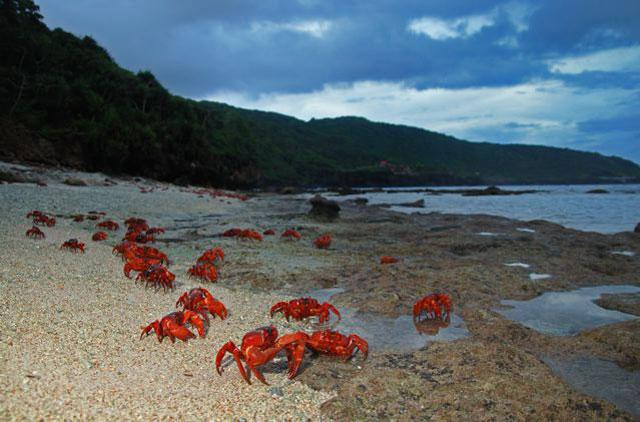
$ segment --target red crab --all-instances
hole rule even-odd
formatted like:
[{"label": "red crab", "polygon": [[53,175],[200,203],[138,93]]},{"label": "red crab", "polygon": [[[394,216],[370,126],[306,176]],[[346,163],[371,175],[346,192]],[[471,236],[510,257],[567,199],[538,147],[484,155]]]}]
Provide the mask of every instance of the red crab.
[{"label": "red crab", "polygon": [[380,263],[383,264],[390,264],[397,263],[398,261],[398,259],[392,256],[381,256],[380,259]]},{"label": "red crab", "polygon": [[130,259],[124,264],[123,271],[126,277],[131,278],[130,272],[132,271],[143,272],[147,270],[151,265],[160,264],[160,260],[149,259],[135,258]]},{"label": "red crab", "polygon": [[239,238],[244,239],[253,239],[258,241],[262,241],[263,239],[262,235],[258,232],[254,230],[246,229],[245,228],[238,236]]},{"label": "red crab", "polygon": [[169,337],[172,343],[175,342],[175,338],[186,342],[188,339],[197,337],[184,326],[188,323],[196,327],[200,337],[204,337],[204,323],[196,313],[188,310],[182,312],[179,311],[168,314],[161,319],[154,321],[144,328],[143,328],[140,339],[149,334],[153,329],[160,343],[164,337]]},{"label": "red crab", "polygon": [[139,231],[129,230],[125,235],[125,240],[132,242],[142,243],[142,244],[151,242],[155,242],[155,238],[154,236],[143,231]]},{"label": "red crab", "polygon": [[113,248],[113,253],[121,255],[123,259],[127,261],[136,259],[140,259],[163,263],[169,266],[170,262],[166,254],[160,251],[159,249],[147,246],[138,246],[135,242],[124,241]]},{"label": "red crab", "polygon": [[206,320],[207,324],[209,321],[207,313],[211,314],[213,317],[217,316],[224,320],[227,316],[228,312],[224,304],[213,297],[209,291],[203,288],[193,288],[188,292],[184,292],[179,298],[176,303],[176,307],[181,304],[184,310],[189,310],[197,313]]},{"label": "red crab", "polygon": [[449,295],[438,293],[434,293],[424,297],[416,302],[413,306],[413,315],[414,321],[418,320],[422,312],[425,312],[427,319],[437,319],[444,320],[449,317],[451,310],[451,301]]},{"label": "red crab", "polygon": [[206,281],[213,282],[217,280],[218,276],[217,269],[211,262],[203,261],[198,262],[188,270],[189,277],[195,277]]},{"label": "red crab", "polygon": [[196,263],[203,262],[207,262],[214,263],[218,259],[223,262],[225,257],[223,249],[219,247],[215,247],[206,251],[197,259]]},{"label": "red crab", "polygon": [[332,241],[332,236],[329,234],[325,234],[321,236],[320,236],[314,240],[314,244],[317,248],[322,249],[328,249]]},{"label": "red crab", "polygon": [[113,255],[122,256],[123,259],[127,259],[126,258],[125,254],[130,250],[128,249],[134,249],[138,247],[134,242],[127,241],[125,240],[120,243],[115,245],[112,250]]},{"label": "red crab", "polygon": [[86,217],[82,214],[78,214],[73,216],[73,221],[76,222],[83,222],[85,218]]},{"label": "red crab", "polygon": [[339,312],[334,306],[329,303],[325,302],[321,304],[316,300],[312,298],[300,298],[285,302],[279,302],[272,306],[270,312],[271,317],[275,313],[282,312],[287,320],[288,321],[290,317],[297,320],[301,320],[313,316],[317,316],[321,324],[329,320],[330,316],[329,311],[333,312],[338,318],[339,321],[342,318]]},{"label": "red crab", "polygon": [[69,250],[73,252],[80,252],[85,253],[84,247],[84,243],[80,242],[76,239],[69,239],[69,240],[65,242],[61,245],[60,249],[65,249]]},{"label": "red crab", "polygon": [[102,216],[95,214],[90,214],[92,215],[88,215],[85,217],[89,220],[95,221],[99,219]]},{"label": "red crab", "polygon": [[286,238],[292,240],[294,239],[297,240],[301,239],[301,234],[297,231],[293,229],[286,229],[281,236],[282,238]]},{"label": "red crab", "polygon": [[33,223],[37,225],[50,227],[55,226],[57,220],[53,217],[49,217],[43,214],[38,214],[40,215],[36,215],[33,219]]},{"label": "red crab", "polygon": [[368,353],[368,343],[362,338],[355,334],[344,335],[336,331],[327,330],[313,332],[311,336],[303,332],[298,332],[293,334],[294,338],[308,346],[312,350],[319,353],[343,358],[345,361],[352,357],[354,351],[359,350],[363,355],[363,360],[366,360]]},{"label": "red crab", "polygon": [[448,327],[450,324],[450,317],[448,313],[445,319],[440,320],[438,319],[426,319],[419,321],[414,320],[414,325],[416,330],[419,334],[432,335],[436,335],[440,329]]},{"label": "red crab", "polygon": [[34,210],[27,213],[26,217],[28,218],[32,218],[44,215],[44,213],[38,210]]},{"label": "red crab", "polygon": [[271,229],[268,229],[263,232],[263,235],[267,236],[268,235],[275,235],[275,231]]},{"label": "red crab", "polygon": [[297,341],[298,334],[288,334],[278,338],[278,333],[276,327],[272,326],[259,328],[244,335],[240,350],[231,340],[221,347],[216,356],[216,370],[220,375],[222,372],[221,364],[224,357],[227,352],[232,353],[241,374],[247,383],[251,384],[248,376],[243,364],[243,360],[251,372],[264,384],[268,384],[263,375],[258,371],[257,367],[271,361],[281,350],[285,349],[289,365],[289,378],[293,378],[297,372],[305,352],[304,343]]},{"label": "red crab", "polygon": [[144,231],[149,229],[149,227],[145,219],[144,219],[132,217],[124,221],[124,223],[128,228],[129,230],[139,232]]},{"label": "red crab", "polygon": [[46,237],[44,232],[41,231],[38,227],[34,226],[32,228],[26,231],[26,236],[29,237],[36,239],[42,239]]},{"label": "red crab", "polygon": [[119,229],[119,225],[115,222],[110,220],[106,220],[101,222],[96,225],[96,227],[103,228],[108,230],[115,231]]},{"label": "red crab", "polygon": [[108,237],[106,232],[99,231],[94,234],[93,233],[92,240],[95,241],[102,241],[107,239],[107,237]]},{"label": "red crab", "polygon": [[165,229],[164,228],[156,227],[152,227],[147,230],[146,229],[146,233],[150,235],[161,234],[165,233]]},{"label": "red crab", "polygon": [[239,236],[242,232],[243,230],[239,228],[233,228],[226,231],[221,235],[224,237],[235,237]]},{"label": "red crab", "polygon": [[146,282],[145,287],[152,283],[158,290],[161,286],[164,292],[167,289],[174,290],[173,282],[176,276],[161,264],[151,264],[143,271],[139,272],[136,278],[136,281]]}]

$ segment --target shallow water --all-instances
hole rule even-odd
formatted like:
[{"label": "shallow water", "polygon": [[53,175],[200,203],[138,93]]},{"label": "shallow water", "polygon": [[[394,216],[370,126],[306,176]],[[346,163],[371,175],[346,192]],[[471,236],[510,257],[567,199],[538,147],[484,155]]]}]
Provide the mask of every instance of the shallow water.
[{"label": "shallow water", "polygon": [[[393,204],[413,202],[422,199],[426,202],[424,208],[413,208],[398,206],[390,207],[394,211],[405,213],[426,213],[435,212],[459,214],[485,214],[502,216],[525,221],[529,220],[542,219],[580,230],[608,233],[633,230],[638,221],[637,207],[640,200],[640,185],[636,184],[626,185],[551,185],[529,186],[500,186],[506,190],[539,190],[543,192],[529,194],[502,196],[464,196],[456,194],[443,194],[437,195],[426,193],[402,192],[408,189],[420,189],[421,187],[392,189],[398,193],[370,192],[358,195],[336,196],[332,198],[339,201],[362,197],[368,198],[369,204]],[[587,191],[595,188],[608,190],[610,194],[588,194]],[[487,186],[460,187],[460,189],[478,188],[482,189]],[[455,189],[456,187],[436,187],[435,189]]]},{"label": "shallow water", "polygon": [[579,391],[608,401],[639,418],[640,416],[640,371],[631,372],[619,367],[614,363],[591,357],[586,357],[570,360],[561,360],[544,356],[543,361],[548,364],[553,371],[575,389]]},{"label": "shallow water", "polygon": [[507,318],[543,333],[554,335],[574,335],[581,331],[604,325],[635,319],[639,317],[617,311],[604,309],[592,302],[597,299],[604,293],[633,293],[640,292],[640,287],[625,285],[610,285],[606,286],[589,287],[567,292],[549,292],[528,301],[502,300],[500,304],[514,307],[510,309],[496,309],[494,310]]},{"label": "shallow water", "polygon": [[[444,328],[440,328],[436,335],[426,335],[418,332],[411,315],[403,315],[397,318],[393,318],[367,313],[362,313],[350,308],[340,307],[339,310],[343,319],[327,328],[339,331],[345,335],[353,333],[358,335],[368,342],[370,350],[403,352],[419,349],[434,341],[451,341],[469,336],[469,332],[464,325],[464,321],[456,314],[452,314],[450,324]],[[345,291],[341,288],[331,288],[315,290],[308,292],[308,296],[312,297],[321,302],[329,301],[332,295]],[[325,328],[315,324],[311,324],[311,329],[321,329]]]}]

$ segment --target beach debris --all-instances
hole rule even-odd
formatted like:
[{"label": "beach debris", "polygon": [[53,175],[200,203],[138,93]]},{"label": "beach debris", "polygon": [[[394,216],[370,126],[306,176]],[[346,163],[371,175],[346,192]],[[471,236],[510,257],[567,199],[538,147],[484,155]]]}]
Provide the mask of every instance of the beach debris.
[{"label": "beach debris", "polygon": [[242,339],[241,347],[240,349],[231,341],[224,344],[217,353],[215,362],[217,371],[221,376],[222,372],[221,363],[227,352],[232,354],[235,360],[240,373],[247,383],[252,384],[243,365],[243,360],[254,375],[262,382],[268,385],[264,377],[257,367],[262,365],[272,360],[282,349],[286,349],[289,368],[289,378],[294,378],[302,360],[305,350],[304,343],[301,343],[299,333],[289,334],[284,335],[278,339],[278,332],[275,326],[271,326],[258,328],[245,334]]},{"label": "beach debris", "polygon": [[86,245],[74,238],[73,238],[66,241],[61,245],[60,249],[63,249],[68,250],[75,253],[76,252],[80,252],[85,253],[84,246]]},{"label": "beach debris", "polygon": [[331,244],[332,240],[332,236],[329,234],[324,234],[315,239],[313,243],[317,248],[322,249],[328,249]]},{"label": "beach debris", "polygon": [[46,237],[44,232],[41,231],[38,227],[34,226],[32,226],[32,228],[26,231],[26,236],[31,238],[38,239],[43,239]]},{"label": "beach debris", "polygon": [[213,296],[207,289],[199,287],[191,289],[189,292],[184,292],[177,301],[175,307],[182,305],[183,309],[195,312],[203,318],[209,324],[209,320],[207,313],[214,317],[217,316],[223,321],[227,316],[228,312],[224,304],[215,298]]},{"label": "beach debris", "polygon": [[106,220],[97,224],[96,227],[103,228],[107,230],[114,231],[118,230],[119,228],[119,224],[111,220]]},{"label": "beach debris", "polygon": [[302,238],[301,234],[297,231],[293,229],[287,229],[282,233],[281,237],[290,240],[298,240]]},{"label": "beach debris", "polygon": [[138,281],[145,282],[145,289],[150,283],[158,290],[161,286],[164,292],[168,289],[172,290],[174,289],[173,282],[175,279],[175,275],[168,270],[165,266],[159,263],[147,265],[147,267],[144,271],[139,272],[136,278],[136,282]]},{"label": "beach debris", "polygon": [[185,342],[189,339],[197,337],[184,325],[189,324],[195,327],[199,333],[200,337],[204,337],[205,333],[204,321],[193,311],[185,310],[187,311],[179,311],[168,314],[161,319],[154,321],[143,329],[140,338],[141,339],[147,335],[153,330],[161,343],[164,337],[169,337],[172,343],[175,342],[175,337]]},{"label": "beach debris", "polygon": [[414,321],[420,321],[420,315],[424,312],[426,319],[431,319],[444,320],[449,317],[451,310],[451,299],[447,294],[441,293],[435,293],[422,297],[424,298],[417,300],[413,306],[413,317]]},{"label": "beach debris", "polygon": [[106,240],[108,236],[106,232],[100,231],[93,234],[92,239],[94,241],[101,241]]},{"label": "beach debris", "polygon": [[391,256],[381,256],[380,259],[380,264],[391,264],[396,263],[398,262],[398,258]]},{"label": "beach debris", "polygon": [[321,304],[315,299],[308,297],[302,297],[304,298],[295,299],[288,302],[279,302],[272,306],[270,310],[270,316],[273,317],[274,313],[282,312],[288,322],[290,317],[296,320],[300,320],[314,316],[317,316],[321,324],[329,320],[330,318],[330,311],[334,313],[340,321],[341,317],[339,312],[332,304],[325,302]]},{"label": "beach debris", "polygon": [[333,220],[339,217],[340,207],[337,201],[327,199],[318,194],[317,194],[309,200],[313,208],[308,213],[312,217],[324,220]]}]

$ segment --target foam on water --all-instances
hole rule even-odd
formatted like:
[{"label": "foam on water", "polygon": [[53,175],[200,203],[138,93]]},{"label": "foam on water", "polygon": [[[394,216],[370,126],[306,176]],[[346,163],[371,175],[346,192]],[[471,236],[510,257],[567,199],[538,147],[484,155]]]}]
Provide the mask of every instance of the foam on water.
[{"label": "foam on water", "polygon": [[510,306],[512,309],[496,309],[494,310],[507,318],[543,333],[560,336],[577,334],[581,331],[604,325],[635,319],[639,317],[617,311],[604,309],[592,302],[597,299],[604,293],[633,293],[640,292],[640,287],[625,285],[610,285],[606,286],[588,287],[566,292],[548,292],[528,301],[503,300],[500,304]]},{"label": "foam on water", "polygon": [[525,263],[517,262],[513,262],[515,263],[506,263],[503,265],[510,267],[517,267],[526,268],[530,268],[530,265]]},{"label": "foam on water", "polygon": [[522,232],[531,233],[535,233],[536,231],[532,229],[526,228],[518,228],[515,230]]},{"label": "foam on water", "polygon": [[530,273],[529,276],[530,280],[534,281],[548,279],[552,277],[552,275],[548,274],[542,274],[534,273]]},{"label": "foam on water", "polygon": [[631,251],[611,251],[611,254],[617,255],[621,255],[629,257],[631,257],[635,256],[635,252]]}]

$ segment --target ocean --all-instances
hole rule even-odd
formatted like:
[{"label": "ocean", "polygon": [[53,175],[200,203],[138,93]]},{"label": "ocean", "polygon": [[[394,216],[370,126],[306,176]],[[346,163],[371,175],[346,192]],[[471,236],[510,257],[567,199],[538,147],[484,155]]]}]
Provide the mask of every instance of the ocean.
[{"label": "ocean", "polygon": [[[640,222],[640,184],[616,184],[614,185],[529,185],[523,186],[503,185],[499,187],[505,190],[537,190],[541,192],[528,194],[501,196],[463,196],[459,194],[441,194],[406,192],[407,190],[424,189],[428,187],[388,188],[395,193],[369,191],[364,194],[340,196],[329,195],[334,199],[340,201],[363,197],[367,198],[370,204],[393,204],[408,203],[423,199],[425,203],[424,208],[416,208],[401,206],[391,206],[392,211],[407,213],[428,213],[435,212],[457,214],[490,214],[524,221],[539,219],[550,221],[574,229],[604,233],[612,233],[624,231],[633,231],[635,226]],[[483,189],[487,186],[468,187],[456,186],[452,187],[429,187],[429,189]],[[591,194],[586,192],[594,189],[603,189],[610,193],[602,194]]]}]

